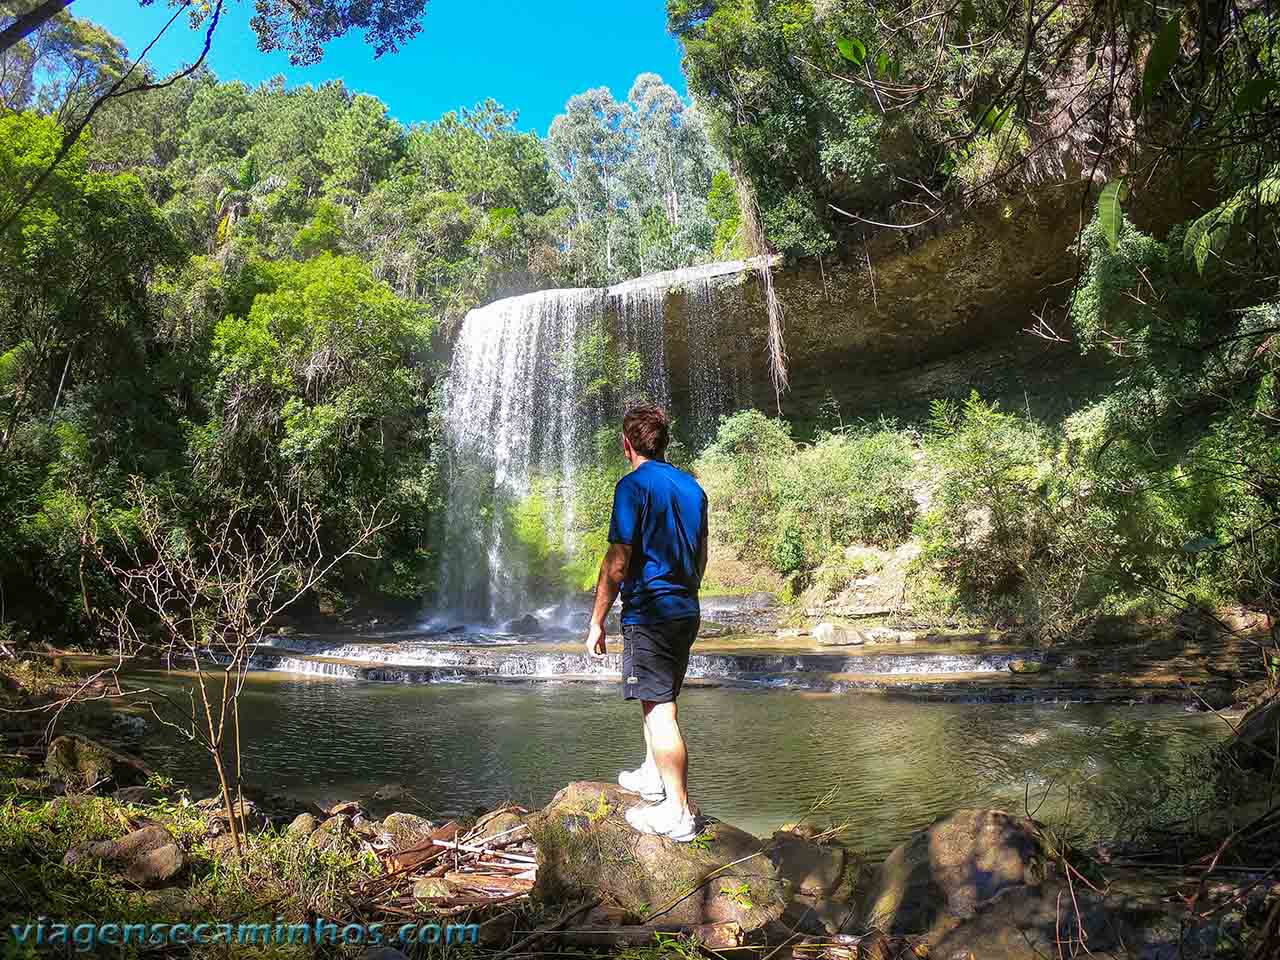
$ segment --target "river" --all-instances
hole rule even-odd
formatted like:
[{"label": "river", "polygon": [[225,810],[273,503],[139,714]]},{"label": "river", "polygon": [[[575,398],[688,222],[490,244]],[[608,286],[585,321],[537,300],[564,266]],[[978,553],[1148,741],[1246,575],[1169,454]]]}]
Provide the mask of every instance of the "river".
[{"label": "river", "polygon": [[[1226,732],[1222,719],[1166,706],[969,704],[920,702],[872,694],[834,694],[693,687],[679,701],[691,755],[690,791],[705,813],[761,834],[800,817],[831,790],[834,797],[812,818],[819,823],[847,820],[846,842],[871,854],[881,854],[940,814],[969,805],[993,805],[1020,812],[1029,793],[1041,819],[1060,823],[1066,816],[1087,835],[1109,836],[1121,828],[1100,798],[1110,786],[1142,784]],[[368,797],[383,784],[403,784],[410,794],[396,807],[437,817],[464,813],[510,801],[538,807],[572,779],[610,779],[642,758],[637,706],[623,702],[616,685],[605,683],[443,683],[412,685],[252,673],[241,701],[247,780],[261,788],[322,802]],[[168,774],[194,782],[209,780],[201,751],[150,720],[136,747]],[[147,685],[175,691],[189,681],[178,675],[145,674]]]}]

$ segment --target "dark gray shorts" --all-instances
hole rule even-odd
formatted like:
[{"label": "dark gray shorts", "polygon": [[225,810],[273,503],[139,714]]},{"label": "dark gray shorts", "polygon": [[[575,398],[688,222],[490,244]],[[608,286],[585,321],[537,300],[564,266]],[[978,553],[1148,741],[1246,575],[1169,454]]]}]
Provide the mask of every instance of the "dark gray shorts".
[{"label": "dark gray shorts", "polygon": [[675,701],[684,682],[691,647],[698,633],[700,618],[694,617],[648,624],[622,625],[624,644],[622,663],[625,699],[664,703]]}]

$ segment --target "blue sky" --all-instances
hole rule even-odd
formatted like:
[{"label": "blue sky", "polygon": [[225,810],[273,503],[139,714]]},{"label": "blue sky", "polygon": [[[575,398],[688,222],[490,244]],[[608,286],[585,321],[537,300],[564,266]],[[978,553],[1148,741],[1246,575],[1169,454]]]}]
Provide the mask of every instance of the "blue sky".
[{"label": "blue sky", "polygon": [[[679,45],[667,32],[663,0],[429,0],[421,34],[398,53],[374,60],[371,48],[356,34],[331,43],[321,64],[306,68],[291,67],[285,54],[261,54],[249,24],[252,0],[232,0],[216,35],[209,63],[222,80],[239,79],[254,85],[282,72],[293,85],[342,78],[350,89],[375,95],[388,104],[392,114],[404,123],[434,119],[447,111],[492,97],[520,114],[520,127],[544,133],[569,96],[595,86],[607,86],[622,100],[639,72],[655,71],[685,95]],[[103,24],[136,55],[146,46],[172,14],[163,0],[143,9],[133,0],[75,0],[70,11]],[[156,72],[167,72],[195,58],[204,39],[180,19],[149,57]]]}]

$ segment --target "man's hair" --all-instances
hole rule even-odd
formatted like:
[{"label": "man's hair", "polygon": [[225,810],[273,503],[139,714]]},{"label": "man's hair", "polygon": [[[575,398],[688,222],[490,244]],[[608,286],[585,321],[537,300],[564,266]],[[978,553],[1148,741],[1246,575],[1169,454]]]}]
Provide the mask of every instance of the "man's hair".
[{"label": "man's hair", "polygon": [[628,409],[623,420],[623,434],[637,454],[651,459],[663,457],[670,439],[670,420],[665,410],[655,405],[639,405]]}]

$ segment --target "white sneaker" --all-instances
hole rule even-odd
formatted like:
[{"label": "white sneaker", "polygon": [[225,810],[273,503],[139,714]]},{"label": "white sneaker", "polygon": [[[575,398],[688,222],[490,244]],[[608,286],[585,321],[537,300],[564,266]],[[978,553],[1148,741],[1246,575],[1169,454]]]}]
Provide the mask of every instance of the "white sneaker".
[{"label": "white sneaker", "polygon": [[677,842],[687,842],[693,840],[698,834],[697,819],[690,810],[676,810],[667,804],[663,803],[645,807],[638,806],[628,809],[625,814],[626,820],[633,828],[642,833],[663,836]]},{"label": "white sneaker", "polygon": [[643,799],[656,802],[664,800],[666,795],[665,787],[660,775],[656,768],[647,765],[643,765],[637,769],[621,771],[618,777],[618,782],[624,789],[639,794]]}]

